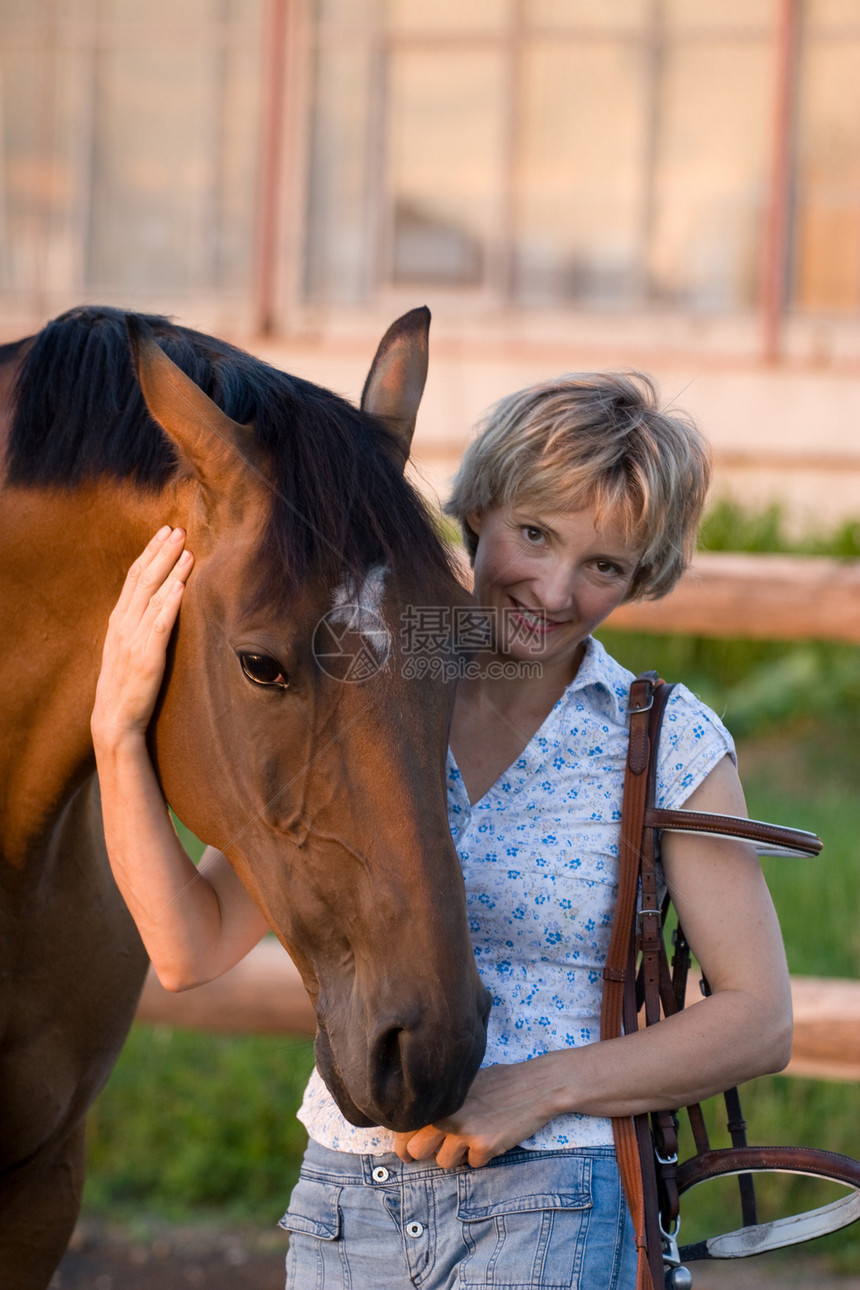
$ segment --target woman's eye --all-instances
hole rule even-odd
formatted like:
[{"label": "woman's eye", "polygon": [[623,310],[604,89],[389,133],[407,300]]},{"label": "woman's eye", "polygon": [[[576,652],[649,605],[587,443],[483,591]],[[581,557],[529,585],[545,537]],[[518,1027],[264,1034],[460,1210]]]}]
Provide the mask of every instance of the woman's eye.
[{"label": "woman's eye", "polygon": [[244,652],[239,655],[242,668],[246,676],[257,685],[276,687],[282,689],[288,688],[289,682],[286,672],[275,658],[262,654]]},{"label": "woman's eye", "polygon": [[607,575],[619,575],[621,572],[620,567],[608,560],[598,560],[595,566],[599,573]]},{"label": "woman's eye", "polygon": [[523,526],[521,531],[528,543],[537,544],[544,540],[544,534],[542,529],[534,526]]}]

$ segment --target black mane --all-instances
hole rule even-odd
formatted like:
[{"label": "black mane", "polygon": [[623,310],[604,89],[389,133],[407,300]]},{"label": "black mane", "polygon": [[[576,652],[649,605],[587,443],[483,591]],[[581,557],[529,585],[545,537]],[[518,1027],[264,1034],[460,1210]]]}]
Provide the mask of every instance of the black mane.
[{"label": "black mane", "polygon": [[[271,457],[274,501],[261,553],[261,571],[267,599],[289,597],[310,577],[336,579],[351,571],[357,576],[381,560],[428,587],[448,573],[447,559],[421,499],[404,479],[390,450],[390,434],[380,423],[331,392],[283,372],[226,343],[154,316],[141,315],[171,359],[233,419],[243,424],[253,420],[259,441]],[[100,476],[128,479],[143,490],[162,490],[176,471],[176,459],[169,441],[147,412],[135,371],[124,311],[84,306],[53,320],[34,339],[19,372],[15,392],[15,410],[7,456],[10,483],[73,488]]]}]

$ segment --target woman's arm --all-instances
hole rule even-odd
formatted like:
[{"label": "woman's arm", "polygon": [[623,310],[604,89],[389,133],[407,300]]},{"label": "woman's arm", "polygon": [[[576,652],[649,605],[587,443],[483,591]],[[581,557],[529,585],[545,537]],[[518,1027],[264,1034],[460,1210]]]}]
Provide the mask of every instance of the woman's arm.
[{"label": "woman's arm", "polygon": [[163,676],[167,645],[194,559],[184,548],[184,532],[163,528],[131,568],[109,624],[91,724],[99,777],[106,844],[113,874],[139,930],[162,986],[178,991],[216,978],[240,960],[269,928],[221,852],[208,848],[197,870],[179,842],[155,776],[146,745],[146,733]]},{"label": "woman's arm", "polygon": [[[692,948],[711,986],[712,995],[674,1016],[631,1035],[578,1048],[557,1051],[518,1065],[488,1067],[479,1071],[463,1107],[453,1117],[413,1134],[398,1134],[396,1148],[402,1159],[435,1157],[446,1168],[465,1161],[477,1166],[517,1144],[557,1115],[574,1111],[596,1116],[626,1116],[657,1109],[682,1107],[753,1077],[783,1068],[790,1058],[791,1004],[789,980],[777,919],[753,847],[743,842],[666,832],[663,836],[663,859],[670,891]],[[746,815],[743,795],[733,763],[726,757],[684,804],[685,809]]]}]

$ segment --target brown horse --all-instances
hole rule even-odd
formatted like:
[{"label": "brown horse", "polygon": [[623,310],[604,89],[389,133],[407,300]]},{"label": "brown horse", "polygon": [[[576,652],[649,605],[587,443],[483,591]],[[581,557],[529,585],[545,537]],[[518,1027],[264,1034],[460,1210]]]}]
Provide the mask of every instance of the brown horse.
[{"label": "brown horse", "polygon": [[459,1106],[483,1054],[488,1003],[469,946],[461,872],[447,826],[443,767],[452,693],[442,679],[408,682],[401,666],[400,611],[413,605],[453,606],[461,595],[431,524],[402,471],[426,372],[427,312],[419,309],[393,325],[379,346],[358,410],[332,394],[274,369],[223,343],[165,322],[101,308],[68,313],[29,339],[0,349],[0,434],[5,450],[0,536],[3,619],[0,808],[0,1281],[12,1290],[44,1287],[61,1255],[77,1214],[82,1183],[84,1114],[115,1061],[131,1021],[146,967],[144,950],[109,873],[88,724],[107,619],[131,560],[161,523],[184,526],[196,559],[152,730],[151,749],[166,799],[194,832],[224,852],[298,966],[316,1009],[318,1066],[345,1114],[352,1122],[404,1129],[431,1121]]}]

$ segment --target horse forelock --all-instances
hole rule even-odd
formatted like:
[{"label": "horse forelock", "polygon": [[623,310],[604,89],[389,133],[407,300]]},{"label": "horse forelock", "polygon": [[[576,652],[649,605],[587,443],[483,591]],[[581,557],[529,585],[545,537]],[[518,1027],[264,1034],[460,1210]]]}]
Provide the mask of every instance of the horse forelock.
[{"label": "horse forelock", "polygon": [[[396,575],[432,594],[451,582],[447,558],[421,500],[403,477],[386,427],[331,392],[287,374],[222,341],[176,325],[161,316],[142,315],[165,351],[235,422],[252,423],[270,462],[271,506],[256,564],[259,587],[254,598],[288,604],[309,579],[318,578],[330,587],[346,576],[360,582],[373,566],[385,565]],[[15,388],[15,409],[7,456],[10,483],[73,488],[102,476],[130,479],[140,488],[158,492],[174,477],[177,464],[171,443],[146,411],[134,367],[124,311],[86,306],[63,315],[40,331],[21,365]]]}]

